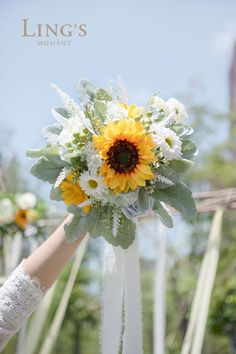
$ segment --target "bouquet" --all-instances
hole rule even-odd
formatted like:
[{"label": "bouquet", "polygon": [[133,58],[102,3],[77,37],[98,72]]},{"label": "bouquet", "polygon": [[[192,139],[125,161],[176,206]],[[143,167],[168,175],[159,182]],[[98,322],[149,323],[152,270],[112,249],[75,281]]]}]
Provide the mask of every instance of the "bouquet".
[{"label": "bouquet", "polygon": [[11,193],[0,193],[0,236],[3,237],[7,235],[13,237],[17,232],[25,236],[39,235],[43,229],[43,225],[41,225],[40,219],[45,216],[46,212],[46,207],[43,201],[38,199],[33,193],[29,192],[13,194]]},{"label": "bouquet", "polygon": [[113,246],[120,246],[125,249],[133,243],[136,233],[136,218],[147,213],[156,213],[167,227],[173,227],[169,206],[175,209],[192,219],[196,211],[195,204],[190,190],[181,181],[181,175],[194,164],[191,159],[196,152],[196,147],[190,138],[193,131],[185,122],[187,115],[184,105],[173,97],[166,101],[157,94],[152,95],[144,107],[128,103],[124,86],[120,79],[117,85],[112,82],[108,84],[106,88],[98,88],[89,82],[84,80],[79,84],[79,104],[53,84],[65,107],[53,108],[52,113],[57,122],[44,128],[43,132],[47,145],[39,149],[32,149],[27,152],[28,157],[39,159],[30,171],[36,177],[52,185],[50,196],[52,200],[63,201],[68,207],[68,211],[73,214],[72,221],[65,226],[66,237],[70,243],[79,236],[89,232],[91,238],[102,236]]}]

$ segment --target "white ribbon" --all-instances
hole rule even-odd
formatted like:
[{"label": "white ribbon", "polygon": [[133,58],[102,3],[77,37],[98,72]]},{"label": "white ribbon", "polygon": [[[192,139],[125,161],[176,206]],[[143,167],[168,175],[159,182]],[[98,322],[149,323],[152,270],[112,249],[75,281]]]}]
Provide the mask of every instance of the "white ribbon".
[{"label": "white ribbon", "polygon": [[104,278],[103,301],[102,306],[102,354],[118,354],[119,352],[121,340],[122,320],[123,287],[123,253],[121,247],[114,247],[107,243],[104,256],[103,276]]},{"label": "white ribbon", "polygon": [[158,218],[156,219],[158,226],[157,243],[158,241],[155,275],[154,300],[154,326],[153,330],[154,348],[154,354],[165,354],[165,320],[166,322],[165,313],[165,288],[166,258],[166,228]]},{"label": "white ribbon", "polygon": [[122,324],[123,303],[124,305],[124,318],[123,349],[123,354],[143,354],[142,331],[141,298],[140,275],[138,240],[137,236],[132,245],[126,250],[119,247],[114,247],[108,244],[105,251],[104,264],[104,284],[103,305],[102,328],[102,354],[119,354],[121,345],[121,335],[123,331]]}]

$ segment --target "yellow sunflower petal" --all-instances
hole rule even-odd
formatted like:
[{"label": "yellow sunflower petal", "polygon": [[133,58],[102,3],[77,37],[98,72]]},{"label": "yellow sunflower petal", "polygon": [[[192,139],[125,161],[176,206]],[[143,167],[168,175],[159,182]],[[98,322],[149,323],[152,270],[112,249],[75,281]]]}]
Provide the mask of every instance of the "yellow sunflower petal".
[{"label": "yellow sunflower petal", "polygon": [[[121,119],[116,122],[109,122],[104,128],[100,136],[94,136],[93,141],[96,146],[103,161],[103,163],[100,169],[100,173],[104,178],[104,184],[108,185],[116,193],[127,192],[129,189],[134,190],[139,186],[145,186],[147,180],[153,179],[153,174],[149,165],[155,161],[155,156],[152,150],[154,143],[151,135],[148,134],[140,122],[130,119]],[[127,105],[127,110],[130,110],[131,115],[140,114],[141,107],[137,107],[133,105],[129,107]]]}]

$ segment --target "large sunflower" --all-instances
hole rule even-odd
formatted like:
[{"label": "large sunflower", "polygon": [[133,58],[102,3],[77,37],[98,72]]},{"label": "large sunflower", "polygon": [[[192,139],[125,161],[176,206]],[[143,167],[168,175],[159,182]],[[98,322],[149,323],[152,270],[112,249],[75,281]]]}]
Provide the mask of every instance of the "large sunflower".
[{"label": "large sunflower", "polygon": [[104,162],[100,170],[100,174],[104,176],[104,182],[117,193],[124,192],[128,192],[129,189],[134,190],[140,186],[145,186],[146,181],[154,178],[150,165],[155,160],[155,156],[152,150],[155,146],[151,136],[148,134],[140,123],[133,120],[123,119],[117,122],[109,122],[100,136],[93,136],[93,141],[99,152]]},{"label": "large sunflower", "polygon": [[[78,181],[76,179],[74,174],[69,174],[65,180],[60,184],[60,188],[62,191],[61,195],[66,205],[76,205],[80,204],[85,201],[88,200],[88,197],[81,188]],[[88,205],[83,207],[84,212],[87,213],[90,211],[91,207],[92,206]]]}]

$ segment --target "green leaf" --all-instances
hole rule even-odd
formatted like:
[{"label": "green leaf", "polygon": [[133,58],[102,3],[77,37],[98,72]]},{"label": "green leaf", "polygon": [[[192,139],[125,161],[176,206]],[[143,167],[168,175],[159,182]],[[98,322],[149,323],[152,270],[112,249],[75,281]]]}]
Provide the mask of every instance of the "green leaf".
[{"label": "green leaf", "polygon": [[167,204],[168,204],[185,215],[187,217],[191,218],[196,216],[196,208],[194,199],[193,199],[191,191],[182,183],[179,182],[175,184],[177,185],[167,188],[161,190],[156,188],[152,195],[155,200],[158,201],[162,201]]},{"label": "green leaf", "polygon": [[188,138],[193,132],[193,131],[192,127],[190,127],[186,125],[180,124],[176,124],[178,125],[172,125],[171,128],[179,137],[184,140],[185,138],[189,139]]},{"label": "green leaf", "polygon": [[91,212],[89,214],[90,222],[89,231],[91,238],[96,238],[103,235],[103,226],[101,222],[101,218],[102,212],[101,208],[92,208]]},{"label": "green leaf", "polygon": [[27,157],[34,158],[39,158],[45,156],[43,157],[48,157],[50,158],[54,156],[58,156],[60,152],[60,146],[48,146],[38,149],[28,149],[26,153]]},{"label": "green leaf", "polygon": [[51,189],[50,194],[50,199],[53,200],[60,201],[62,200],[61,193],[61,189],[59,187],[55,188],[54,189],[54,185]]},{"label": "green leaf", "polygon": [[65,224],[64,228],[66,236],[67,241],[70,243],[71,243],[83,236],[88,232],[88,226],[87,217],[82,215],[78,216],[74,215],[69,223]]},{"label": "green leaf", "polygon": [[136,236],[136,226],[133,221],[128,219],[124,216],[123,215],[120,222],[120,226],[118,232],[118,233],[116,236],[118,243],[123,249],[127,249],[133,242]]},{"label": "green leaf", "polygon": [[78,87],[79,96],[79,100],[84,104],[88,103],[89,101],[93,102],[94,100],[96,90],[97,90],[95,86],[90,82],[86,80],[81,80]]},{"label": "green leaf", "polygon": [[186,172],[189,168],[193,167],[194,163],[193,161],[185,159],[181,159],[183,160],[174,160],[169,163],[169,167],[176,171],[176,172],[180,174]]},{"label": "green leaf", "polygon": [[171,180],[173,183],[177,182],[179,177],[176,171],[168,165],[160,165],[157,170],[157,171],[160,175],[165,177]]},{"label": "green leaf", "polygon": [[30,171],[32,175],[33,175],[39,179],[45,181],[47,181],[52,184],[56,182],[58,176],[61,171],[67,164],[66,162],[61,160],[59,156],[55,155],[51,155],[53,156],[44,157],[46,156],[41,157],[36,164],[32,167]]},{"label": "green leaf", "polygon": [[105,102],[112,100],[112,98],[108,91],[105,90],[101,88],[97,90],[95,96],[94,100],[95,99],[97,101],[107,101]]},{"label": "green leaf", "polygon": [[159,216],[161,221],[165,226],[169,228],[173,228],[173,221],[171,216],[168,210],[164,207],[163,206],[159,201],[154,201],[153,209]]},{"label": "green leaf", "polygon": [[[134,241],[135,235],[135,231],[136,227],[134,223],[130,220],[128,220],[122,213],[120,220],[120,226],[118,232],[116,236],[113,235],[113,209],[108,206],[98,208],[94,207],[91,209],[90,213],[86,214],[77,206],[68,206],[68,211],[74,215],[75,220],[71,226],[65,228],[67,235],[67,239],[70,240],[76,239],[80,233],[84,232],[85,233],[89,231],[91,238],[96,238],[102,236],[106,239],[105,240],[114,246],[120,246],[125,249]],[[71,228],[73,226],[77,229],[74,232]],[[68,235],[70,231],[71,235]]]},{"label": "green leaf", "polygon": [[59,114],[65,118],[69,118],[71,116],[67,109],[63,107],[57,107],[53,109]]},{"label": "green leaf", "polygon": [[56,123],[54,123],[54,124],[46,126],[42,129],[42,133],[47,143],[51,145],[55,145],[57,143],[59,134],[60,134],[62,130],[62,126],[60,124]]},{"label": "green leaf", "polygon": [[[181,159],[183,160],[174,160],[169,163],[169,165],[160,165],[157,170],[158,174],[159,174],[164,177],[167,178],[174,183],[174,184],[178,182],[181,177],[182,173],[183,173],[194,165],[194,162],[191,161],[186,159]],[[163,181],[157,179],[156,185],[158,189],[163,189],[168,188],[171,186],[167,182]]]},{"label": "green leaf", "polygon": [[197,149],[195,144],[190,140],[183,140],[182,145],[182,157],[186,159],[188,159],[194,156],[195,154],[196,156]]},{"label": "green leaf", "polygon": [[103,122],[106,118],[105,111],[106,113],[106,104],[104,102],[96,101],[94,103],[94,108],[97,115]]},{"label": "green leaf", "polygon": [[144,188],[140,188],[138,194],[138,205],[139,209],[143,210],[144,211],[148,210],[150,206],[149,197],[149,196],[147,192]]}]

